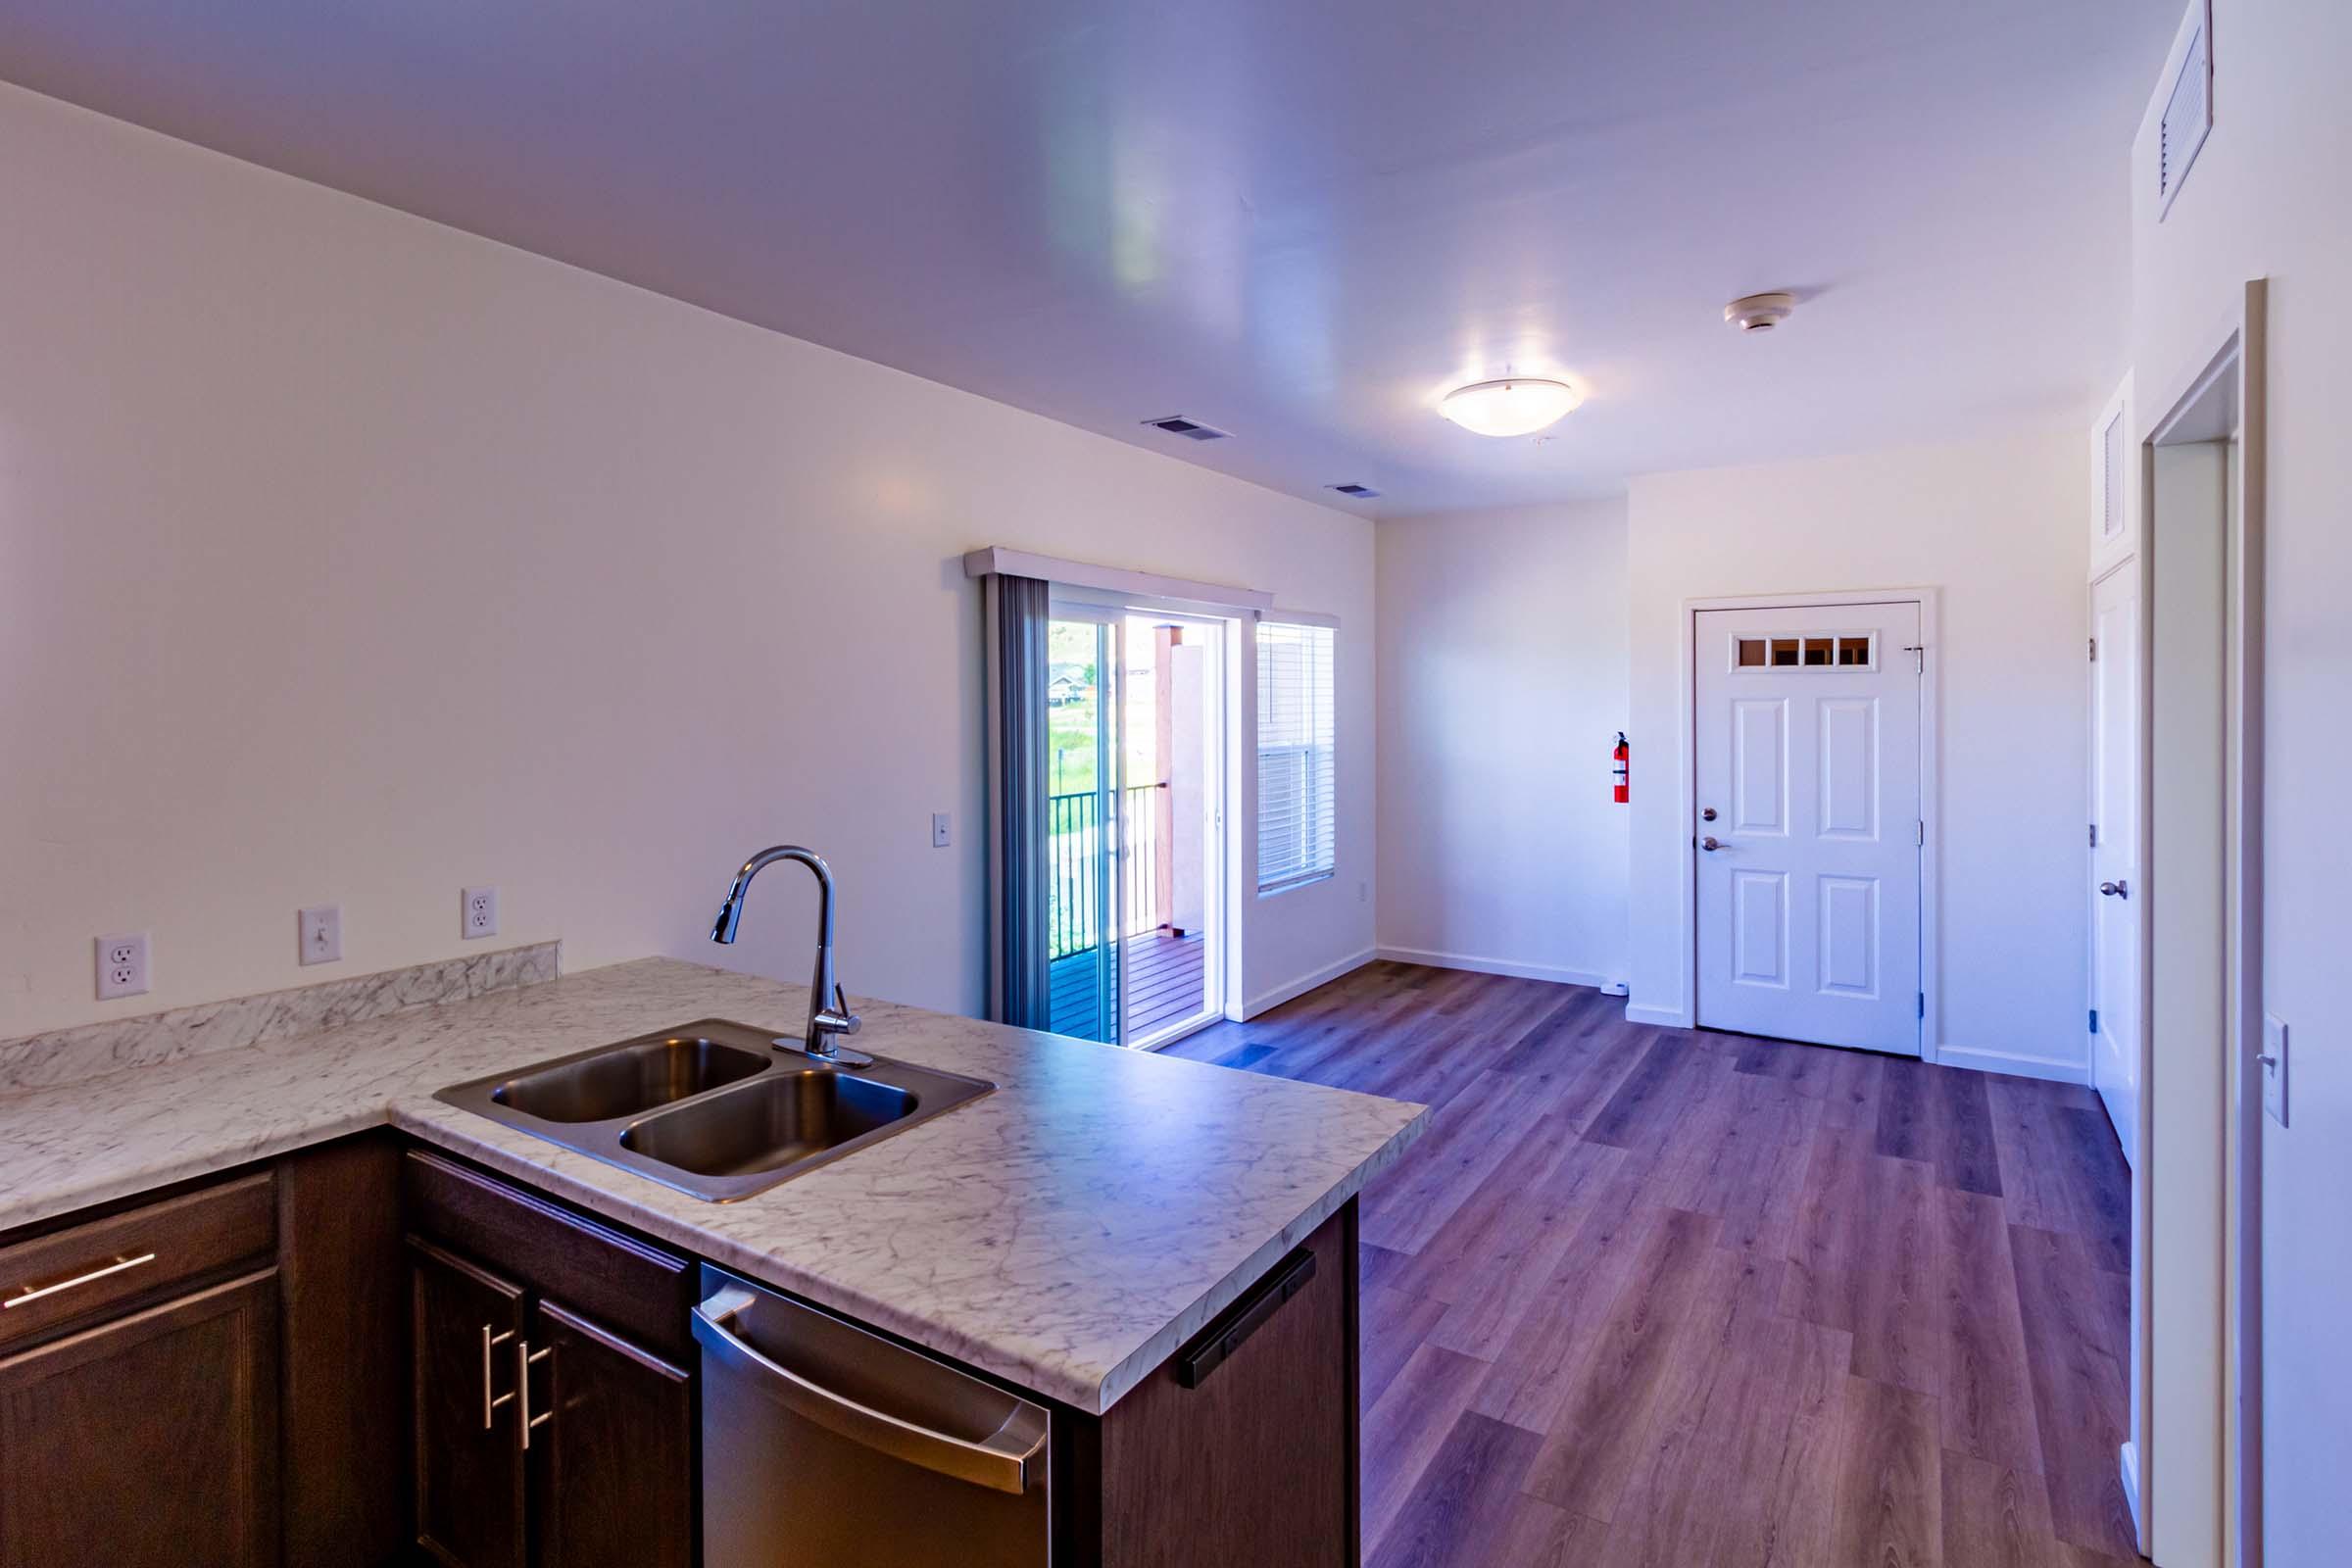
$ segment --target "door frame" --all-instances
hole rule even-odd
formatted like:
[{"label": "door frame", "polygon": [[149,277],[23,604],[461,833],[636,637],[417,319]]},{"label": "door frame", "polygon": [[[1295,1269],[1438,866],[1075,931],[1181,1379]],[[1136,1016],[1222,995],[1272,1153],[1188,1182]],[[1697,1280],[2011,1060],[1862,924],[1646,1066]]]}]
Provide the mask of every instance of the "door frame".
[{"label": "door frame", "polygon": [[[2158,538],[2155,448],[2216,437],[2189,432],[2217,388],[2230,388],[2235,399],[2233,503],[2225,537],[2224,803],[2214,828],[2223,842],[2223,953],[2217,956],[2225,1036],[2221,1077],[2228,1100],[2211,1148],[2159,1143],[2153,956],[2156,903],[2166,895],[2155,856],[2154,745],[2142,744],[2141,861],[2151,903],[2142,924],[2140,1159],[2132,1174],[2132,1307],[2135,1323],[2131,1434],[2120,1460],[2144,1554],[2160,1544],[2181,1562],[2212,1555],[2234,1568],[2262,1568],[2262,1203],[2263,858],[2267,279],[2256,278],[2235,290],[2192,359],[2166,381],[2133,434],[2139,477],[2143,737],[2153,736]],[[2207,1503],[2215,1523],[2213,1544],[2156,1540],[2160,1496],[2155,1427],[2158,1404],[2204,1405],[2206,1389],[2179,1385],[2201,1382],[2213,1367],[2212,1474],[2178,1483],[2218,1489]],[[2209,1224],[2192,1212],[2166,1225],[2160,1257],[2155,1216],[2160,1166],[2170,1187],[2200,1170],[2214,1171],[2222,1188]],[[2181,1281],[2160,1298],[2156,1272],[2175,1252],[2186,1258]],[[2170,1307],[2158,1357],[2158,1305]],[[2193,1112],[2199,1093],[2193,1085],[2182,1098]],[[2187,1301],[2201,1304],[2181,1322]]]},{"label": "door frame", "polygon": [[1697,854],[1695,833],[1688,830],[1696,814],[1697,710],[1696,631],[1701,611],[1831,609],[1861,604],[1912,604],[1917,606],[1922,643],[1919,653],[1920,786],[1919,817],[1924,826],[1919,856],[1919,986],[1924,999],[1919,1030],[1920,1060],[1937,1061],[1940,1007],[1940,971],[1938,931],[1940,718],[1936,698],[1940,589],[1915,587],[1693,598],[1681,601],[1677,736],[1682,755],[1679,776],[1682,868],[1679,883],[1681,934],[1681,1013],[1690,1026],[1697,1027]]}]

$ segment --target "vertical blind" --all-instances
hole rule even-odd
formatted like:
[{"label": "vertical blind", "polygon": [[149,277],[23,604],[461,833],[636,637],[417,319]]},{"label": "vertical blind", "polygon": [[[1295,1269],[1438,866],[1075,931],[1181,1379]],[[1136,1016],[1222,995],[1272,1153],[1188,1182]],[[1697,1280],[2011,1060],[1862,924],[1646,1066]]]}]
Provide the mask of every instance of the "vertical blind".
[{"label": "vertical blind", "polygon": [[1256,634],[1258,890],[1262,893],[1331,875],[1335,866],[1335,777],[1334,631],[1331,627],[1260,620]]}]

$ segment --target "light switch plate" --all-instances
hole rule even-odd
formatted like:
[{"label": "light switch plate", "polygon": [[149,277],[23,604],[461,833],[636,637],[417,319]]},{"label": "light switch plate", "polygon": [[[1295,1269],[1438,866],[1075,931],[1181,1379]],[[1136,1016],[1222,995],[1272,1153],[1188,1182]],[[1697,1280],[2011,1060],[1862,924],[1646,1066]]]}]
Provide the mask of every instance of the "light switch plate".
[{"label": "light switch plate", "polygon": [[299,962],[304,965],[339,961],[342,957],[339,906],[302,907],[298,916]]},{"label": "light switch plate", "polygon": [[97,1000],[109,1000],[144,994],[150,990],[149,939],[146,933],[100,936],[95,942]]},{"label": "light switch plate", "polygon": [[498,891],[493,885],[465,888],[462,893],[462,939],[470,940],[494,935],[498,929]]},{"label": "light switch plate", "polygon": [[2283,1129],[2288,1123],[2289,1029],[2282,1020],[2265,1012],[2263,1019],[2263,1055],[2269,1059],[2263,1062],[2263,1101],[2265,1112]]},{"label": "light switch plate", "polygon": [[950,813],[936,811],[932,816],[932,843],[935,848],[949,847],[952,841]]}]

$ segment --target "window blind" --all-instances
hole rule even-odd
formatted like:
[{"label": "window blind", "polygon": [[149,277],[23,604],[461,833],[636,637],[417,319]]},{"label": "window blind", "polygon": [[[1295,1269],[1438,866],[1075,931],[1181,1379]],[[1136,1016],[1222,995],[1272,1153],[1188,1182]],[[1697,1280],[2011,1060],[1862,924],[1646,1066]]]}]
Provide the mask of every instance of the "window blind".
[{"label": "window blind", "polygon": [[1335,867],[1335,774],[1334,630],[1330,627],[1261,620],[1256,629],[1258,890],[1262,893],[1332,875]]}]

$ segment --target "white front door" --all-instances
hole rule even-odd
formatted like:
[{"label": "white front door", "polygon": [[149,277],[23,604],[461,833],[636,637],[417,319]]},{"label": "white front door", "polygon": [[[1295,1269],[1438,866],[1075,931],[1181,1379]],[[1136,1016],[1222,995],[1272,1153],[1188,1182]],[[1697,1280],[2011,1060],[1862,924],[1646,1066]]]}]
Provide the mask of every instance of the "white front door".
[{"label": "white front door", "polygon": [[2127,1160],[2134,1163],[2141,1054],[2139,1018],[2142,887],[2138,860],[2140,830],[2139,579],[2137,562],[2129,562],[2093,585],[2090,682],[2092,748],[2088,898],[2092,958],[2089,996],[2093,1082],[2111,1117]]},{"label": "white front door", "polygon": [[1920,938],[1920,607],[1914,602],[1699,612],[1695,617],[1695,806],[1698,1024],[1748,1034],[1918,1055],[1922,1015]]}]

